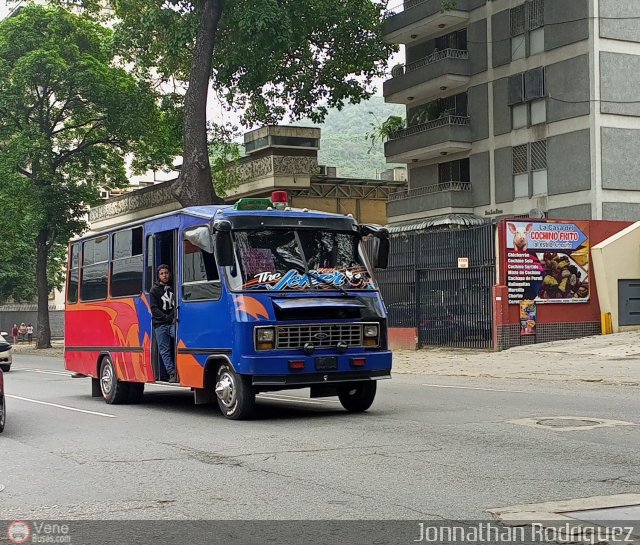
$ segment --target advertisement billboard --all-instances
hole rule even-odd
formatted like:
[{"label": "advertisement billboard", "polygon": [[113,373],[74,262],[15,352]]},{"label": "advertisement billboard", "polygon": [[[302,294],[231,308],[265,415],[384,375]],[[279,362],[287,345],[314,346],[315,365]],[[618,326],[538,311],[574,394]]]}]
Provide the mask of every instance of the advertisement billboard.
[{"label": "advertisement billboard", "polygon": [[589,301],[589,222],[517,221],[506,221],[506,281],[510,304],[519,304],[523,300],[531,300],[538,304],[545,303],[581,303]]}]

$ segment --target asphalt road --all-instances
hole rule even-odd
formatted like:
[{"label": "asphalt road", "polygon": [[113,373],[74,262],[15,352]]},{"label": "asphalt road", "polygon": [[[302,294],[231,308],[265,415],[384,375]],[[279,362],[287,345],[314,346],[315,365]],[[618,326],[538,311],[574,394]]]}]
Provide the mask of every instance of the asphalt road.
[{"label": "asphalt road", "polygon": [[637,468],[640,428],[636,425],[566,431],[513,424],[511,420],[533,417],[571,416],[621,420],[640,425],[640,404],[637,388],[587,384],[569,386],[545,382],[402,375],[379,383],[378,398],[367,414],[348,415],[335,398],[308,400],[308,390],[260,395],[256,419],[246,422],[227,421],[214,406],[194,406],[190,391],[168,386],[148,386],[141,406],[110,406],[91,396],[89,379],[71,379],[64,370],[61,359],[15,354],[13,371],[5,375],[8,411],[7,429],[0,437],[0,518],[145,519],[487,519],[486,509],[519,504],[640,491]]}]

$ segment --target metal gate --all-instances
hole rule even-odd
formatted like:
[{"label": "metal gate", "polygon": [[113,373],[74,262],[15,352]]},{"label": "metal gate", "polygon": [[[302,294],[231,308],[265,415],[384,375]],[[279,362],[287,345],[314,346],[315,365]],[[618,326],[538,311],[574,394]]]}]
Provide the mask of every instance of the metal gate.
[{"label": "metal gate", "polygon": [[[394,327],[417,327],[420,347],[431,345],[477,348],[491,348],[493,323],[491,289],[495,282],[495,259],[494,226],[485,225],[474,228],[394,234],[391,239],[390,267],[377,276],[389,313],[389,326]],[[468,264],[468,268],[459,268],[459,258],[463,258],[461,265]]]}]

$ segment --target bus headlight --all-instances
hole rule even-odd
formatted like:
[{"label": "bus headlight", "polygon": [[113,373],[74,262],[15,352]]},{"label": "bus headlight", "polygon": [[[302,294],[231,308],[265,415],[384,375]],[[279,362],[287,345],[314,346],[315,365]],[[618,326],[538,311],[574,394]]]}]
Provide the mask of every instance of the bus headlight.
[{"label": "bus headlight", "polygon": [[379,328],[378,324],[365,324],[363,327],[363,342],[364,346],[372,347],[373,346],[378,346],[379,342]]},{"label": "bus headlight", "polygon": [[260,327],[255,329],[256,350],[270,350],[274,348],[275,340],[275,329],[272,327]]}]

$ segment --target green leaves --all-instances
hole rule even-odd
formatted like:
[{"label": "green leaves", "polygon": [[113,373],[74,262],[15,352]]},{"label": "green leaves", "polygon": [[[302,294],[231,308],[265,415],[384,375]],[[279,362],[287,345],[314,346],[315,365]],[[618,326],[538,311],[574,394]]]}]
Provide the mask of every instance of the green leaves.
[{"label": "green leaves", "polygon": [[179,146],[171,125],[167,123],[159,101],[149,84],[116,65],[111,31],[94,22],[64,10],[28,5],[16,16],[0,22],[0,205],[3,211],[0,222],[3,233],[19,233],[0,243],[0,298],[30,298],[34,293],[23,288],[17,271],[34,286],[36,236],[45,234],[51,272],[49,286],[39,287],[47,290],[60,279],[60,265],[68,239],[86,229],[85,216],[89,205],[98,202],[100,187],[116,187],[128,184],[124,161],[125,155],[132,154],[138,168],[168,164]]}]

